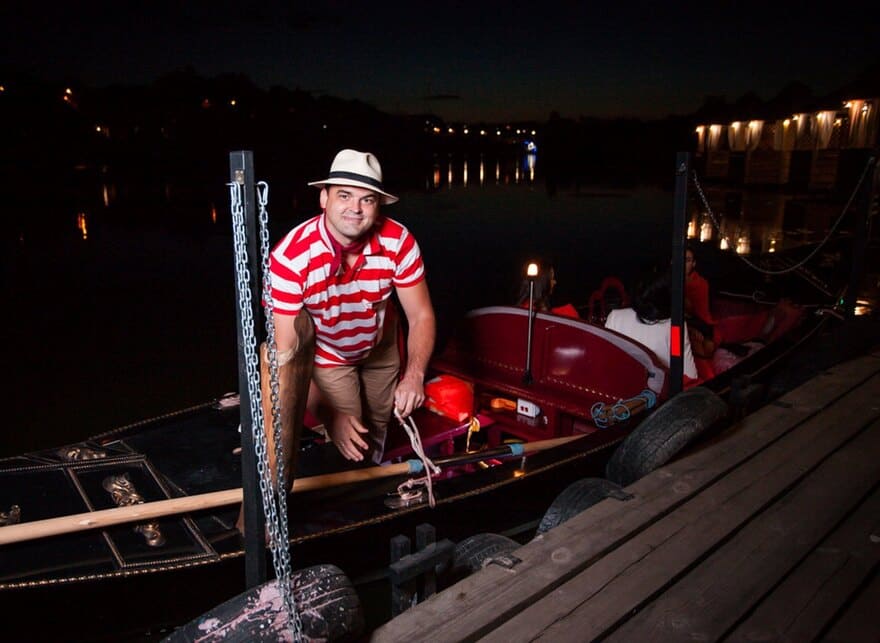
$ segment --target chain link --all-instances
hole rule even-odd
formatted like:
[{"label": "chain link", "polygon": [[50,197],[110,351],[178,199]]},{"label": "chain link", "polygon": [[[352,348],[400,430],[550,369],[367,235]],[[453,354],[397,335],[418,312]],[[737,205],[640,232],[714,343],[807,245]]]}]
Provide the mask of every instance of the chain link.
[{"label": "chain link", "polygon": [[[739,258],[752,269],[767,275],[780,275],[792,272],[807,264],[824,246],[835,232],[850,208],[855,197],[858,193],[870,169],[876,160],[872,156],[867,163],[859,180],[842,211],[823,240],[803,259],[799,262],[786,268],[778,270],[770,270],[760,267],[743,255],[736,253]],[[695,169],[692,173],[693,181],[704,207],[720,237],[727,242],[728,246],[732,247],[731,241],[723,232],[720,223],[708,202],[698,178]]]},{"label": "chain link", "polygon": [[[262,405],[258,354],[253,315],[243,207],[243,185],[235,182],[229,184],[236,272],[247,377],[254,447],[260,483],[260,488],[267,525],[278,589],[288,616],[288,624],[294,641],[302,641],[302,627],[299,612],[296,608],[290,583],[291,573],[286,501],[280,434],[280,415],[278,411],[278,380],[277,353],[270,354],[271,396],[278,484],[273,487],[267,453],[267,444]],[[261,181],[260,224],[261,252],[265,282],[268,268],[268,239],[266,203],[269,187]],[[271,345],[274,349],[274,324],[270,332]],[[271,311],[267,311],[267,331],[272,319]]]}]

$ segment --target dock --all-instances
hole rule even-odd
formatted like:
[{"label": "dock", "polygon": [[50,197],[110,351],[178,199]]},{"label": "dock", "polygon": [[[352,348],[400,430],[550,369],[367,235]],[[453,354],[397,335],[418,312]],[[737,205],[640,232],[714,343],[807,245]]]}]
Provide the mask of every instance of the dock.
[{"label": "dock", "polygon": [[608,498],[512,552],[512,565],[490,561],[483,569],[413,607],[373,632],[372,641],[604,641],[880,641],[880,418],[880,350],[869,354],[833,367],[748,416],[710,442],[626,487],[627,499]]}]

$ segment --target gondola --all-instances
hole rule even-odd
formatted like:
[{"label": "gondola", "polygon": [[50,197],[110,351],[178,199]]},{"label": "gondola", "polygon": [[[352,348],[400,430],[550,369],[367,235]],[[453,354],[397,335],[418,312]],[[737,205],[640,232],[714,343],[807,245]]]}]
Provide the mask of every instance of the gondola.
[{"label": "gondola", "polygon": [[[425,452],[441,469],[428,490],[402,484],[416,477],[412,447],[402,430],[389,435],[384,466],[352,468],[313,426],[302,443],[294,491],[289,500],[289,529],[293,564],[299,569],[328,562],[345,571],[379,620],[388,616],[387,573],[391,537],[414,534],[419,525],[431,524],[440,538],[457,541],[483,531],[528,538],[553,498],[572,481],[602,474],[613,447],[655,415],[651,409],[669,404],[670,372],[656,356],[636,342],[592,322],[497,305],[470,312],[432,362],[428,379],[465,390],[466,408],[451,411],[438,400],[413,414]],[[5,607],[4,630],[18,641],[62,634],[66,640],[116,640],[169,630],[244,589],[244,540],[234,526],[241,496],[240,413],[238,395],[228,394],[197,406],[118,428],[71,445],[0,460],[0,600]],[[830,317],[814,302],[835,303],[826,291],[812,290],[815,302],[784,299],[768,303],[750,291],[748,296],[715,296],[713,311],[727,339],[726,362],[713,379],[692,384],[725,400],[747,389],[793,352]],[[97,515],[121,506],[150,508],[160,502],[199,498],[233,490],[223,504],[111,524],[80,525],[52,535],[8,542],[3,536],[16,529],[71,515]],[[34,604],[53,616],[47,620],[23,619]],[[526,361],[526,337],[531,351]]]}]

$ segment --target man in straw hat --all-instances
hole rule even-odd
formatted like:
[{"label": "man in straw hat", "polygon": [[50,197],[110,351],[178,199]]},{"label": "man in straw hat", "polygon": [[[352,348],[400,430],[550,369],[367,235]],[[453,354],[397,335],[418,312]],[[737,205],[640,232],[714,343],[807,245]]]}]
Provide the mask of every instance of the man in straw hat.
[{"label": "man in straw hat", "polygon": [[[381,462],[387,428],[394,408],[405,418],[425,400],[423,378],[434,344],[436,326],[420,250],[412,234],[401,224],[380,214],[380,206],[393,204],[399,199],[383,190],[381,166],[375,155],[346,148],[335,155],[328,178],[308,184],[320,188],[320,202],[323,212],[292,229],[273,249],[270,259],[271,286],[281,387],[282,435],[286,464],[292,463],[298,440],[290,409],[285,409],[285,398],[297,379],[301,398],[303,377],[285,371],[285,364],[296,362],[295,355],[311,349],[311,338],[314,334],[314,354],[309,408],[323,421],[328,437],[347,460]],[[401,362],[397,344],[397,322],[390,296],[395,292],[408,323],[407,358],[405,370],[400,378]],[[274,454],[270,447],[270,463],[275,471]]]}]

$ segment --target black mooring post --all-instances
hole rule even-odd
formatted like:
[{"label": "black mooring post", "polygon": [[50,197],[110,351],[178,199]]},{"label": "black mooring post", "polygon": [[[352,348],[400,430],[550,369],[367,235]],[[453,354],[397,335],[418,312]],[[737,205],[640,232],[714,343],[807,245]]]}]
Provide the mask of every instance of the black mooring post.
[{"label": "black mooring post", "polygon": [[671,306],[670,351],[670,378],[669,391],[670,397],[682,391],[683,385],[684,321],[684,269],[687,202],[687,190],[690,156],[688,152],[678,152],[676,159],[676,173],[674,203],[673,224],[672,253],[670,273]]},{"label": "black mooring post", "polygon": [[877,154],[880,150],[876,150],[868,162],[868,166],[865,171],[865,176],[855,213],[855,222],[853,228],[853,255],[849,282],[844,302],[844,313],[849,320],[854,319],[857,300],[857,296],[864,270],[871,216],[870,210],[874,197],[874,192],[877,187],[876,179],[877,165]]},{"label": "black mooring post", "polygon": [[[238,358],[238,375],[240,399],[241,443],[241,456],[245,542],[245,564],[246,586],[250,588],[264,583],[267,577],[265,547],[265,520],[263,511],[252,431],[250,408],[251,401],[249,393],[242,314],[238,304],[243,299],[237,277],[235,281]],[[261,295],[257,258],[257,240],[253,155],[252,151],[236,151],[230,153],[230,181],[243,185],[243,209],[250,278],[252,317],[255,326],[254,333],[259,337],[260,303]]]}]

